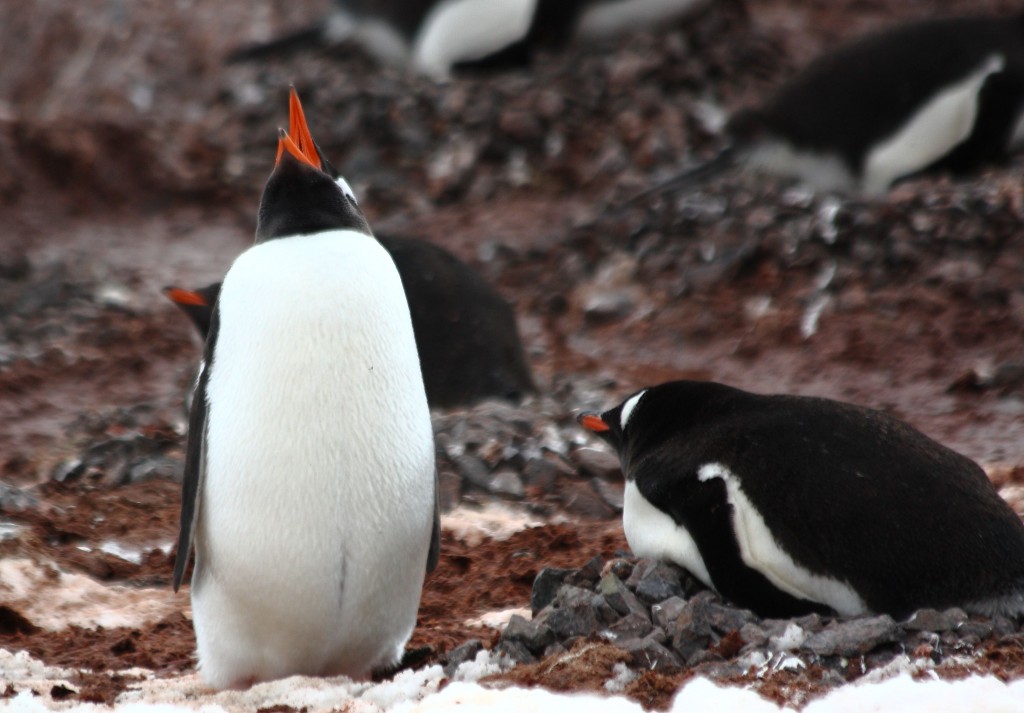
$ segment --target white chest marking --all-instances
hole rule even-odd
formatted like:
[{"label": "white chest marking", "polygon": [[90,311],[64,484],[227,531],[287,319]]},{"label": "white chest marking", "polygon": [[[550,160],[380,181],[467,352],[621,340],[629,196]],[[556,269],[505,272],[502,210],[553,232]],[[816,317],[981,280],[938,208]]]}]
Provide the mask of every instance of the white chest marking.
[{"label": "white chest marking", "polygon": [[373,17],[356,17],[344,11],[332,13],[329,17],[325,32],[328,39],[335,43],[353,40],[380,63],[397,67],[403,66],[409,61],[410,53],[409,42],[389,23]]},{"label": "white chest marking", "polygon": [[1014,128],[1011,134],[1008,150],[1013,151],[1017,151],[1024,147],[1024,109],[1022,109],[1019,114]]},{"label": "white chest marking", "polygon": [[538,0],[443,0],[434,7],[425,19],[416,40],[413,52],[413,65],[419,71],[438,80],[448,79],[452,67],[455,63],[480,59],[501,50],[526,36],[532,20]]},{"label": "white chest marking", "polygon": [[857,184],[848,166],[839,156],[825,153],[818,153],[797,149],[783,139],[766,139],[753,147],[746,155],[745,164],[752,169],[800,181],[816,191],[824,192],[853,190]]},{"label": "white chest marking", "polygon": [[623,521],[624,534],[631,549],[637,556],[670,561],[686,569],[708,587],[714,588],[709,573],[698,548],[690,533],[683,527],[679,526],[669,515],[652,505],[642,494],[633,480],[627,480],[624,494]]},{"label": "white chest marking", "polygon": [[706,4],[709,0],[607,0],[589,5],[580,18],[576,32],[576,36],[584,40],[597,40],[634,29],[652,26],[664,21],[669,21]]},{"label": "white chest marking", "polygon": [[970,135],[977,117],[979,92],[990,75],[1002,71],[1005,63],[1002,56],[995,54],[987,58],[978,69],[959,82],[938,93],[919,109],[901,128],[871,151],[864,164],[863,177],[863,190],[870,195],[882,194],[896,180],[926,167],[947,154]]},{"label": "white chest marking", "polygon": [[716,463],[703,465],[698,472],[698,479],[705,482],[715,478],[723,480],[726,486],[727,498],[733,510],[733,526],[740,550],[741,558],[748,566],[764,575],[773,585],[792,596],[828,605],[843,615],[855,615],[865,613],[869,610],[861,597],[846,583],[833,578],[815,574],[798,565],[778,544],[758,512],[742,490],[738,479],[723,465]]},{"label": "white chest marking", "polygon": [[633,411],[647,390],[643,390],[630,398],[624,403],[620,415],[620,426],[623,431],[625,430]]}]

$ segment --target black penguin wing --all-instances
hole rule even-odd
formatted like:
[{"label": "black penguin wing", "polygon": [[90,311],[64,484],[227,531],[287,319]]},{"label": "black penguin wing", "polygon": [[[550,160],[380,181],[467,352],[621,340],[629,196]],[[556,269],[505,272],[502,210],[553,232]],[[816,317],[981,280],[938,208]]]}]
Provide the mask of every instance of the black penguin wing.
[{"label": "black penguin wing", "polygon": [[185,465],[182,489],[182,502],[180,518],[180,527],[173,576],[173,590],[178,592],[190,558],[199,508],[199,501],[206,470],[206,445],[207,389],[219,327],[219,309],[214,305],[209,333],[204,354],[203,367],[194,392],[189,417]]},{"label": "black penguin wing", "polygon": [[435,467],[434,474],[434,516],[426,570],[429,575],[436,567],[439,561],[441,532],[440,521],[439,498],[439,481],[437,469]]}]

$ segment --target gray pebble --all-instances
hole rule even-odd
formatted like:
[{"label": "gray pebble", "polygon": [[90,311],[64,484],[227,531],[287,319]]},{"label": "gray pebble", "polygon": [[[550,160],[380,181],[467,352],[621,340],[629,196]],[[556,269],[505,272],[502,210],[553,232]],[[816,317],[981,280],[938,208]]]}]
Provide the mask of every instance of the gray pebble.
[{"label": "gray pebble", "polygon": [[643,670],[657,671],[666,674],[672,674],[682,670],[682,662],[676,654],[651,637],[646,637],[641,639],[629,639],[618,642],[617,645],[630,655],[630,663],[633,667]]},{"label": "gray pebble", "polygon": [[443,668],[446,676],[450,678],[454,675],[459,666],[463,663],[474,660],[478,652],[482,650],[482,642],[478,639],[470,639],[457,647],[447,654]]},{"label": "gray pebble", "polygon": [[531,594],[531,608],[534,618],[543,609],[556,599],[558,590],[566,578],[574,570],[555,568],[544,568],[538,574],[534,582]]},{"label": "gray pebble", "polygon": [[803,642],[801,649],[820,656],[831,656],[836,655],[846,657],[865,654],[880,645],[898,640],[900,631],[899,627],[888,614],[873,617],[853,619],[841,622],[834,622],[826,626],[822,631],[812,634]]},{"label": "gray pebble", "polygon": [[518,615],[513,615],[501,635],[501,640],[519,641],[533,654],[538,654],[542,652],[555,641],[555,636],[551,629],[543,623],[526,619]]},{"label": "gray pebble", "polygon": [[914,613],[902,626],[906,629],[912,631],[929,631],[939,633],[952,630],[967,620],[967,614],[959,608],[954,608],[943,611],[937,611],[933,609],[922,609]]}]

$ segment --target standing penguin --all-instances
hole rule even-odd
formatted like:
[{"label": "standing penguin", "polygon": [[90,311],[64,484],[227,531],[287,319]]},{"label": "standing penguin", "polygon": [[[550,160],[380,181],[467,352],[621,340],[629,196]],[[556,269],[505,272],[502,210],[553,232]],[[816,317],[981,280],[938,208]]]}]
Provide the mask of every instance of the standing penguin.
[{"label": "standing penguin", "polygon": [[293,89],[291,97],[291,135],[281,133],[276,164],[261,198],[255,245],[237,258],[226,275],[212,317],[203,363],[190,416],[180,533],[174,573],[175,590],[183,579],[193,540],[196,554],[191,594],[201,676],[212,687],[236,687],[295,674],[364,676],[397,663],[414,628],[424,576],[438,559],[439,525],[432,430],[406,298],[393,261],[372,235],[348,185],[326,173]]},{"label": "standing penguin", "polygon": [[875,410],[820,398],[757,395],[712,382],[677,381],[641,390],[604,414],[582,413],[578,421],[617,449],[626,479],[622,527],[635,555],[673,561],[733,602],[768,617],[785,617],[830,609],[847,616],[879,611],[902,617],[920,608],[958,607],[987,616],[1024,614],[1024,525],[976,464],[899,421]]},{"label": "standing penguin", "polygon": [[944,169],[963,174],[1024,146],[1024,16],[1011,17],[963,17],[919,21],[861,38],[812,62],[759,107],[738,112],[725,126],[730,143],[716,158],[633,198],[703,182],[736,164],[801,181],[818,190],[859,191],[868,195],[884,194],[895,181],[921,172]]},{"label": "standing penguin", "polygon": [[629,30],[676,19],[706,4],[707,0],[335,0],[335,11],[326,19],[272,41],[243,47],[230,54],[228,61],[248,60],[309,45],[354,40],[379,61],[393,65],[408,65],[417,72],[441,80],[449,78],[454,69],[525,65],[538,47],[560,47],[577,38],[585,41],[602,39]]}]

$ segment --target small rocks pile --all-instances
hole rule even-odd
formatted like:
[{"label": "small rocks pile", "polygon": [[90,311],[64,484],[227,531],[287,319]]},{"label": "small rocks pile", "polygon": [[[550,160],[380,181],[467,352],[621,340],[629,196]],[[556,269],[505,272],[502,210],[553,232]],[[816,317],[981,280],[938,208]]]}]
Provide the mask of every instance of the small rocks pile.
[{"label": "small rocks pile", "polygon": [[632,668],[671,675],[687,669],[718,679],[782,670],[815,669],[815,679],[839,683],[887,665],[901,655],[927,667],[947,660],[964,661],[992,642],[1024,644],[1021,623],[1005,617],[968,616],[961,608],[942,611],[923,609],[901,623],[886,614],[849,618],[810,615],[793,619],[761,619],[751,611],[730,605],[678,567],[654,560],[615,559],[605,563],[598,556],[579,569],[543,569],[536,578],[531,599],[532,621],[517,615],[512,616],[496,647],[518,663],[529,663],[568,651],[585,638],[607,642],[627,652]]}]

